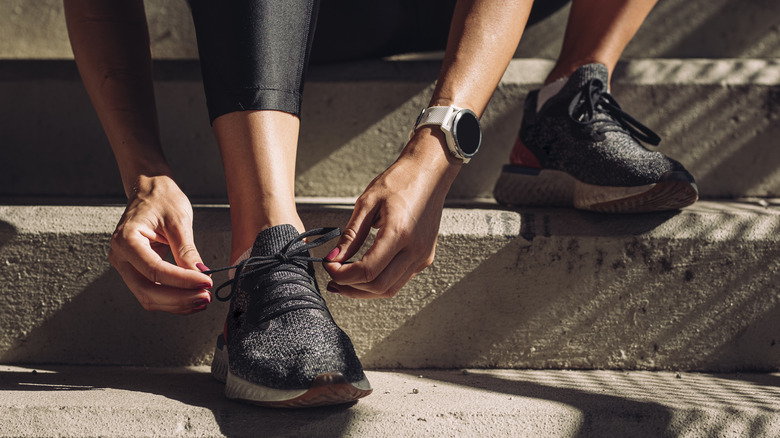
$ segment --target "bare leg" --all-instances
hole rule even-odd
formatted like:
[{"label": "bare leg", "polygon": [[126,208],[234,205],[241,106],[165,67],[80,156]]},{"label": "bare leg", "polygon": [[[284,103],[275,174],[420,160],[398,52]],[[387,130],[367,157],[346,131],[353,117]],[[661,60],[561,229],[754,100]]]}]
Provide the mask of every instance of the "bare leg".
[{"label": "bare leg", "polygon": [[580,66],[597,62],[606,65],[611,75],[617,62],[626,46],[636,33],[657,0],[573,0],[562,49],[555,66],[546,79],[545,84],[570,75]]},{"label": "bare leg", "polygon": [[289,113],[278,111],[241,111],[226,114],[215,119],[213,127],[221,151],[231,211],[232,235],[231,261],[235,261],[242,253],[252,246],[259,231],[279,224],[291,224],[301,232],[305,230],[295,206],[294,189],[295,166],[300,118]]}]

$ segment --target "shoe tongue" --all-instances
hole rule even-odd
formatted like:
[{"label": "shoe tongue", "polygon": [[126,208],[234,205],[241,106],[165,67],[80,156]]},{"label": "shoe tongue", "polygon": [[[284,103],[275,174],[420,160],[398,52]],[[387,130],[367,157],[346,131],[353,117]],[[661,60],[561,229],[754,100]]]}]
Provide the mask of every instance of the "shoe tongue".
[{"label": "shoe tongue", "polygon": [[565,86],[559,94],[563,96],[572,96],[591,80],[594,79],[599,79],[602,83],[602,91],[607,91],[607,87],[609,75],[608,69],[605,65],[597,63],[587,64],[580,67],[570,76]]},{"label": "shoe tongue", "polygon": [[[291,225],[287,224],[283,224],[266,229],[260,232],[257,237],[251,252],[251,256],[264,256],[273,255],[277,253],[292,240],[299,236],[297,229]],[[303,245],[302,241],[299,245]]]}]

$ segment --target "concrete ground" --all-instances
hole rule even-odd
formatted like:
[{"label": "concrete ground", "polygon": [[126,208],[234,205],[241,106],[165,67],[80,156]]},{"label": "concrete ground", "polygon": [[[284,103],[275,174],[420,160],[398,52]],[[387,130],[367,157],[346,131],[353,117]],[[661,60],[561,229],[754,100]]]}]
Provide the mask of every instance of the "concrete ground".
[{"label": "concrete ground", "polygon": [[375,393],[353,405],[299,410],[266,409],[227,400],[222,393],[222,384],[210,378],[208,367],[172,368],[138,368],[47,366],[34,368],[1,366],[0,379],[0,436],[221,436],[434,437],[467,436],[558,437],[733,437],[775,437],[780,435],[780,374],[708,374],[661,372],[583,371],[445,370],[368,371]]}]

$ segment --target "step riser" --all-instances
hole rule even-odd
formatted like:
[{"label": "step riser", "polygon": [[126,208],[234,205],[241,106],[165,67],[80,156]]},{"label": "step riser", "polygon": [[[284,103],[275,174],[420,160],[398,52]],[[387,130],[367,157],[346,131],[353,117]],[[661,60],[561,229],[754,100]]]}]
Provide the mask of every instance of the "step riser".
[{"label": "step riser", "polygon": [[[754,61],[635,61],[622,64],[615,74],[613,89],[624,108],[665,138],[659,150],[681,161],[694,174],[703,198],[780,197],[780,149],[773,147],[780,133],[780,93],[780,62]],[[395,159],[405,143],[411,124],[428,99],[438,70],[438,63],[376,63],[315,70],[306,90],[296,184],[297,196],[357,197],[369,182]],[[117,169],[96,117],[73,68],[60,66],[48,81],[39,77],[42,66],[28,65],[24,69],[39,70],[35,80],[24,80],[6,63],[2,75],[17,79],[0,81],[0,94],[6,97],[0,108],[0,116],[7,122],[3,140],[7,151],[0,176],[0,196],[123,196]],[[167,154],[182,187],[194,199],[225,199],[225,186],[218,152],[206,117],[204,99],[195,64],[164,68],[157,86],[163,141]],[[466,166],[450,191],[450,198],[491,197],[493,185],[507,159],[520,124],[522,101],[528,90],[537,87],[552,64],[548,61],[513,61],[482,121],[485,128],[484,145],[479,157]]]},{"label": "step riser", "polygon": [[[459,367],[657,369],[718,371],[733,370],[774,370],[780,366],[780,348],[776,322],[780,316],[780,294],[775,286],[780,279],[780,215],[775,209],[702,203],[679,214],[648,215],[625,218],[560,210],[531,210],[520,212],[480,209],[445,209],[435,264],[418,276],[394,299],[362,301],[326,294],[336,320],[351,337],[363,362],[368,368]],[[215,336],[222,329],[226,305],[213,303],[207,312],[185,318],[143,311],[106,261],[106,243],[121,207],[0,207],[0,279],[5,286],[0,303],[0,362],[172,365],[208,364]],[[229,223],[226,208],[196,208],[196,236],[206,265],[221,266],[228,255]],[[303,219],[310,227],[346,224],[349,208],[303,207]],[[326,281],[320,271],[320,286]]]}]

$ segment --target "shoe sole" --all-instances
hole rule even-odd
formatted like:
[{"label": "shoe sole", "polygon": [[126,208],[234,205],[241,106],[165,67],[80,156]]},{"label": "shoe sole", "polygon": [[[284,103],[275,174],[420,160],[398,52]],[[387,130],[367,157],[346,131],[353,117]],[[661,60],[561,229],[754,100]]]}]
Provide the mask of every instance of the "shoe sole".
[{"label": "shoe sole", "polygon": [[216,347],[211,369],[212,376],[225,384],[225,394],[227,398],[239,400],[266,407],[289,408],[300,408],[335,405],[353,402],[368,395],[373,391],[367,378],[354,382],[349,382],[342,373],[337,372],[320,374],[313,379],[312,383],[308,389],[284,390],[262,386],[248,381],[232,374],[229,369],[228,354],[226,348]]},{"label": "shoe sole", "polygon": [[499,203],[510,206],[555,207],[574,207],[578,209],[607,213],[638,213],[677,210],[695,203],[698,199],[698,190],[696,184],[688,181],[687,176],[681,172],[673,172],[664,176],[661,182],[641,186],[625,187],[598,186],[584,183],[562,171],[532,169],[520,166],[506,165],[494,188],[494,197]]}]

